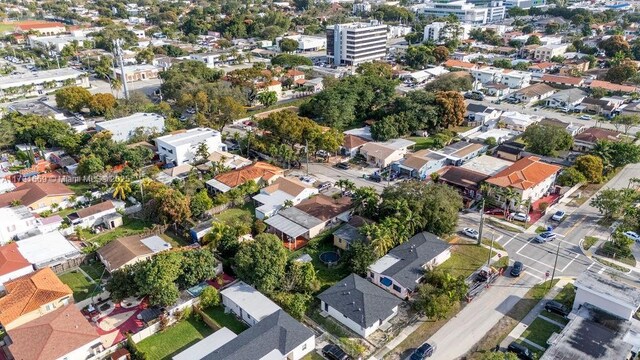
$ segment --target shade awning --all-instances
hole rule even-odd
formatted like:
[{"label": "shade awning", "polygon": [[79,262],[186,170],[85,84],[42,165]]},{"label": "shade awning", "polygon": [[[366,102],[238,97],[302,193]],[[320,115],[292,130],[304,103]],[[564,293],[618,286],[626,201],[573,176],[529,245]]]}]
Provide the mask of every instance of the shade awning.
[{"label": "shade awning", "polygon": [[292,221],[280,215],[276,215],[272,217],[265,220],[265,223],[270,226],[276,230],[285,234],[290,237],[295,238],[304,234],[309,230]]}]

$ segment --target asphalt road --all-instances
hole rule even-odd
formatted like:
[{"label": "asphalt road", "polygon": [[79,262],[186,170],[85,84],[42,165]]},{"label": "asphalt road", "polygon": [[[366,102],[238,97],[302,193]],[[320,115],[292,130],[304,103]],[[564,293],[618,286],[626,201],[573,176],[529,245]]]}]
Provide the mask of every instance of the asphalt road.
[{"label": "asphalt road", "polygon": [[[337,169],[329,164],[319,163],[310,163],[309,166],[308,174],[320,181],[330,181],[334,183],[341,179],[347,179],[353,181],[356,187],[370,186],[380,193],[381,193],[385,186],[387,186],[387,182],[383,182],[377,183],[363,178],[363,174],[370,174],[377,169],[367,168],[362,169],[354,168],[347,170]],[[293,175],[307,175],[307,166],[303,163],[302,168],[292,172]]]}]

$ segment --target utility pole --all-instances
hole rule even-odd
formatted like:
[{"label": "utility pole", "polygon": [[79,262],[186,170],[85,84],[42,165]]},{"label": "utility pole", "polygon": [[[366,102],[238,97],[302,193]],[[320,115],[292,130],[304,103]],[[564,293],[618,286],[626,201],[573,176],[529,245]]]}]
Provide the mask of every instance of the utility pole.
[{"label": "utility pole", "polygon": [[558,238],[558,243],[556,253],[554,265],[551,277],[551,282],[549,286],[550,288],[553,283],[554,278],[556,270],[559,254],[561,240],[559,239]]},{"label": "utility pole", "polygon": [[308,141],[309,140],[305,139],[305,146],[306,164],[306,174],[308,177],[309,173],[309,154]]},{"label": "utility pole", "polygon": [[490,266],[490,264],[492,256],[494,241],[495,235],[495,231],[493,231],[492,234],[491,244],[490,247],[490,251],[488,255],[487,266]]},{"label": "utility pole", "polygon": [[480,245],[482,242],[483,231],[484,223],[485,203],[485,200],[483,197],[482,204],[480,218],[480,222],[479,231],[478,240],[477,244]]},{"label": "utility pole", "polygon": [[120,71],[121,75],[124,94],[125,99],[129,100],[129,95],[126,75],[124,69],[123,52],[121,46],[123,42],[122,39],[116,39],[113,41],[114,49],[115,53],[119,62]]}]

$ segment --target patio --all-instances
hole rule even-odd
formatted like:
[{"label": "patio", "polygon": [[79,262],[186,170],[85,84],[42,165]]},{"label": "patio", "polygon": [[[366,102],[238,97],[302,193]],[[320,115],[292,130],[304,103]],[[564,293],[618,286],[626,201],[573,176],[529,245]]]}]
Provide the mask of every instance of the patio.
[{"label": "patio", "polygon": [[301,237],[299,237],[294,240],[293,239],[289,240],[283,240],[282,242],[284,247],[291,251],[295,251],[306,246],[309,241],[308,239]]},{"label": "patio", "polygon": [[110,346],[125,340],[128,333],[136,333],[145,326],[143,321],[138,319],[137,315],[148,307],[147,299],[143,299],[142,301],[115,303],[110,302],[110,306],[106,314],[101,313],[100,317],[96,321],[96,330],[101,337],[105,346]]}]

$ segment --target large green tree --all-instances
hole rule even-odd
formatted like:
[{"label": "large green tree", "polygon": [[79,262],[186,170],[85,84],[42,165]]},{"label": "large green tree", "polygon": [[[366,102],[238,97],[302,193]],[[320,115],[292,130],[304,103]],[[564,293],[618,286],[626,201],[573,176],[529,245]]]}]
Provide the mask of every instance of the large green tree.
[{"label": "large green tree", "polygon": [[275,235],[269,234],[260,234],[256,236],[254,241],[242,243],[239,251],[235,256],[236,272],[239,277],[248,283],[253,285],[259,290],[266,293],[270,293],[279,287],[284,276],[285,276],[288,254],[282,243]]},{"label": "large green tree", "polygon": [[599,191],[591,201],[590,204],[597,209],[607,218],[614,219],[619,219],[625,212],[629,210],[633,203],[638,200],[639,196],[635,189],[606,189]]},{"label": "large green tree", "polygon": [[56,103],[57,107],[67,110],[75,112],[79,111],[84,107],[88,106],[92,98],[91,93],[86,89],[81,87],[75,86],[71,86],[69,87],[65,87],[56,91],[55,95]]},{"label": "large green tree", "polygon": [[577,158],[574,165],[576,170],[583,174],[586,180],[591,183],[600,183],[603,178],[603,172],[604,168],[603,164],[602,159],[597,156],[593,155],[584,155]]},{"label": "large green tree", "polygon": [[573,139],[569,133],[564,129],[560,127],[551,125],[531,125],[524,131],[523,138],[526,143],[526,149],[531,152],[541,155],[548,156],[553,156],[557,155],[558,151],[562,151],[570,149],[573,143]]}]

